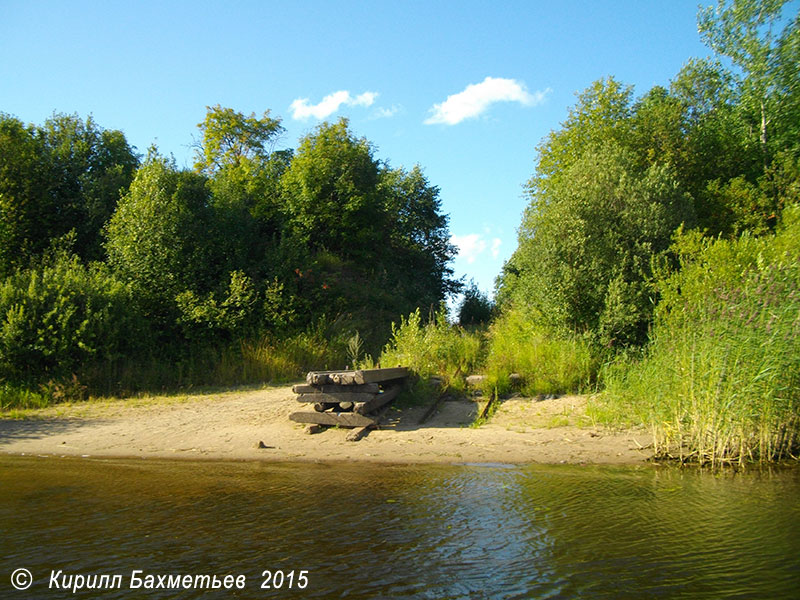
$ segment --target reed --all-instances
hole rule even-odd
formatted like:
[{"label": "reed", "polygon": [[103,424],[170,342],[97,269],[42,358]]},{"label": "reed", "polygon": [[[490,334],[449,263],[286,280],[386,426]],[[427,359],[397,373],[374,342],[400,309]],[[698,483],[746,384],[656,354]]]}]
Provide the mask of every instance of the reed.
[{"label": "reed", "polygon": [[606,391],[598,397],[591,410],[594,417],[607,422],[645,425],[651,430],[657,455],[706,464],[778,460],[796,456],[800,435],[800,217],[798,209],[788,212],[784,228],[773,238],[706,241],[683,240],[684,246],[695,246],[691,252],[682,251],[682,270],[666,278],[661,288],[664,295],[651,336],[651,344],[640,360],[624,360],[608,366],[604,372]]}]

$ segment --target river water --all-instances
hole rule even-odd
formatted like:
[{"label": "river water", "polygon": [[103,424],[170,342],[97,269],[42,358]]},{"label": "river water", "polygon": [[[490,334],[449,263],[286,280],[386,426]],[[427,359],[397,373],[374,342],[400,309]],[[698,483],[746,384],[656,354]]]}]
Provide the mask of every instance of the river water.
[{"label": "river water", "polygon": [[[138,461],[0,456],[0,598],[471,598],[800,598],[800,468],[714,472],[669,467],[525,466],[495,465],[344,465]],[[157,587],[159,575],[190,575],[188,587]],[[33,584],[19,592],[10,584],[13,571],[28,568]],[[106,588],[74,591],[79,575]],[[217,574],[220,589],[201,589],[207,582],[192,577]],[[225,574],[240,578],[225,590]]]}]

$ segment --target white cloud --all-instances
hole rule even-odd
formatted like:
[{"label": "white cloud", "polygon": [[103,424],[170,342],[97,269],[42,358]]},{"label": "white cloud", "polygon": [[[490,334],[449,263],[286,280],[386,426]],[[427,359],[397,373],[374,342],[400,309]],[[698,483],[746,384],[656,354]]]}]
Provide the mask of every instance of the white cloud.
[{"label": "white cloud", "polygon": [[499,255],[500,246],[502,245],[502,240],[499,238],[495,238],[492,240],[491,251],[492,257],[496,259]]},{"label": "white cloud", "polygon": [[373,119],[390,118],[396,115],[401,111],[401,107],[397,105],[393,105],[388,108],[384,107],[380,107],[376,108],[373,114],[370,118]]},{"label": "white cloud", "polygon": [[353,106],[371,106],[374,102],[378,95],[376,92],[365,92],[355,97],[351,96],[350,91],[342,90],[330,94],[324,97],[318,104],[312,105],[308,98],[299,98],[294,100],[290,106],[292,113],[292,117],[297,120],[304,120],[311,117],[321,120],[329,116],[339,110],[342,105]]},{"label": "white cloud", "polygon": [[450,242],[459,248],[458,256],[464,259],[469,264],[473,264],[478,256],[486,250],[486,241],[481,238],[480,234],[468,234],[464,236],[451,235]]},{"label": "white cloud", "polygon": [[434,105],[431,110],[432,114],[424,124],[441,124],[454,125],[464,120],[476,117],[483,113],[495,102],[517,102],[525,106],[534,106],[543,102],[551,88],[530,94],[523,83],[513,79],[486,77],[482,83],[468,85],[462,92],[449,96],[444,102]]}]

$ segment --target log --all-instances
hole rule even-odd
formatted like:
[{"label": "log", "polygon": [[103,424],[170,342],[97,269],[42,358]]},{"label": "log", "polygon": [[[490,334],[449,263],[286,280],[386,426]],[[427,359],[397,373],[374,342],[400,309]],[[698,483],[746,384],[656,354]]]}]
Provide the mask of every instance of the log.
[{"label": "log", "polygon": [[355,383],[360,384],[381,383],[404,378],[408,376],[408,369],[404,367],[398,367],[394,368],[372,369],[355,371]]},{"label": "log", "polygon": [[380,421],[389,409],[389,405],[387,403],[374,418],[374,424],[355,429],[346,435],[346,441],[351,441],[355,442],[361,439],[373,429],[380,427]]},{"label": "log", "polygon": [[396,384],[387,390],[372,399],[355,406],[354,411],[360,414],[369,414],[374,412],[380,408],[386,405],[397,397],[402,389],[402,385]]},{"label": "log", "polygon": [[311,435],[319,433],[325,430],[326,426],[318,424],[309,424],[304,428],[304,433]]},{"label": "log", "polygon": [[317,393],[313,394],[301,394],[296,397],[297,402],[312,403],[329,403],[338,404],[344,402],[367,402],[373,399],[378,394],[362,393],[340,393],[334,394]]},{"label": "log", "polygon": [[347,413],[325,412],[321,413],[315,412],[295,412],[290,414],[289,418],[294,422],[346,427],[362,427],[375,424],[375,419],[354,413]]},{"label": "log", "polygon": [[338,373],[340,371],[312,371],[307,373],[306,380],[307,384],[312,385],[322,385],[326,384],[330,382],[329,376],[334,373]]},{"label": "log", "polygon": [[321,393],[326,394],[351,393],[367,393],[376,394],[380,392],[380,386],[375,383],[360,385],[350,385],[344,386],[332,384],[322,385],[294,385],[291,390],[296,394],[317,394]]},{"label": "log", "polygon": [[377,369],[330,371],[325,371],[309,372],[306,378],[307,384],[318,386],[331,384],[342,385],[360,385],[372,383],[381,383],[404,378],[408,376],[408,369],[404,367]]}]

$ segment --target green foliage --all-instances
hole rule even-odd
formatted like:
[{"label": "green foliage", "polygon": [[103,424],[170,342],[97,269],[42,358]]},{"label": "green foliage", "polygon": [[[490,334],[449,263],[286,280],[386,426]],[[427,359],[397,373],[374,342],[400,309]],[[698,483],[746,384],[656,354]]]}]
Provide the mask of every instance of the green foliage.
[{"label": "green foliage", "polygon": [[197,161],[195,166],[198,170],[213,176],[218,170],[228,168],[237,168],[267,160],[273,143],[284,130],[279,119],[270,118],[270,111],[265,111],[260,119],[253,112],[249,117],[230,108],[224,108],[219,105],[208,107],[204,121],[198,125],[202,135],[202,142],[197,152]]},{"label": "green foliage", "polygon": [[474,282],[464,290],[464,296],[458,310],[458,322],[462,327],[480,325],[488,325],[493,318],[495,310],[494,303],[490,300],[488,296],[481,291]]},{"label": "green foliage", "polygon": [[440,379],[443,387],[459,391],[465,390],[465,377],[481,369],[485,353],[483,332],[479,331],[469,332],[447,321],[445,309],[441,309],[425,324],[422,319],[418,308],[406,318],[401,318],[400,325],[392,324],[392,337],[380,356],[380,364],[384,366],[402,365],[408,367],[422,380]]},{"label": "green foliage", "polygon": [[173,304],[176,296],[184,290],[208,291],[221,278],[218,270],[213,268],[220,262],[213,256],[215,249],[215,234],[209,202],[209,193],[204,177],[188,171],[178,171],[173,163],[159,156],[152,149],[145,162],[138,171],[129,191],[121,200],[106,229],[106,247],[109,263],[123,280],[131,283],[142,300],[155,313],[165,310],[164,303]]},{"label": "green foliage", "polygon": [[25,126],[17,119],[0,113],[0,275],[8,275],[17,267],[26,267],[31,260],[39,258],[49,247],[52,240],[76,231],[73,250],[84,260],[102,258],[101,234],[102,228],[116,205],[122,190],[126,190],[131,181],[138,161],[121,132],[105,130],[97,126],[91,118],[84,121],[76,116],[55,115],[41,127]]},{"label": "green foliage", "polygon": [[590,344],[584,339],[575,335],[558,335],[542,325],[542,321],[528,311],[517,308],[509,308],[503,312],[490,328],[486,366],[487,379],[484,388],[485,392],[505,394],[512,390],[512,383],[508,377],[514,372],[522,378],[517,388],[525,395],[555,394],[588,391],[595,382],[599,365],[591,350]]},{"label": "green foliage", "polygon": [[75,374],[84,377],[94,365],[109,364],[135,352],[146,340],[142,321],[133,308],[131,290],[101,265],[83,266],[77,257],[62,254],[48,260],[41,266],[17,272],[0,282],[0,379],[15,384],[36,384],[52,380],[65,380]]},{"label": "green foliage", "polygon": [[613,348],[642,343],[645,339],[652,309],[652,293],[648,287],[652,261],[665,253],[669,246],[672,231],[682,223],[693,223],[694,218],[691,203],[670,167],[655,164],[642,171],[635,167],[635,157],[628,151],[610,144],[602,148],[589,148],[553,180],[535,184],[531,206],[526,213],[519,234],[519,247],[506,269],[515,279],[504,278],[503,284],[513,286],[510,294],[520,305],[530,307],[547,326],[561,332],[586,332],[604,347]]},{"label": "green foliage", "polygon": [[793,455],[800,440],[800,271],[800,207],[786,208],[784,225],[776,236],[759,239],[746,235],[737,240],[708,240],[696,234],[684,234],[675,241],[682,269],[664,276],[660,284],[663,295],[649,347],[641,361],[622,361],[609,369],[605,376],[607,387],[599,413],[611,419],[644,424],[652,429],[658,453],[688,460],[716,462],[777,459]]},{"label": "green foliage", "polygon": [[357,139],[350,131],[346,120],[342,119],[335,124],[323,123],[311,134],[303,138],[289,168],[282,178],[283,196],[290,223],[300,242],[314,249],[324,249],[344,258],[366,258],[366,250],[378,247],[382,232],[385,228],[385,217],[380,196],[377,191],[379,164],[373,157],[373,149],[365,138]]}]

